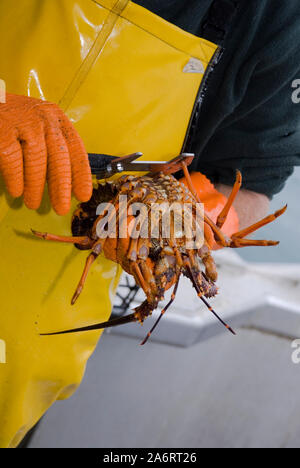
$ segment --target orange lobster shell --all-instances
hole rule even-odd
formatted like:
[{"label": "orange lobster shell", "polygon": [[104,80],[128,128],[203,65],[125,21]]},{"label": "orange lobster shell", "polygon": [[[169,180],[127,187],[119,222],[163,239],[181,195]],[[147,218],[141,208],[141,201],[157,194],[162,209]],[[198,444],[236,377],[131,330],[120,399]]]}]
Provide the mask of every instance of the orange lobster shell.
[{"label": "orange lobster shell", "polygon": [[[130,315],[92,326],[48,334],[71,333],[105,328],[135,321],[143,322],[164,298],[165,292],[174,286],[170,301],[162,311],[156,323],[141,344],[145,343],[160,320],[175,298],[179,280],[182,274],[189,278],[199,297],[216,317],[233,333],[232,328],[222,320],[210,306],[206,299],[214,296],[217,292],[216,282],[217,272],[210,248],[210,242],[212,238],[222,247],[237,248],[247,246],[269,246],[279,244],[275,241],[257,240],[248,239],[245,237],[263,226],[273,221],[285,211],[286,207],[265,218],[259,222],[228,237],[221,230],[242,183],[241,172],[237,172],[236,180],[230,196],[215,224],[204,212],[202,216],[203,225],[202,229],[203,237],[202,245],[196,245],[192,248],[187,247],[186,235],[176,236],[174,215],[169,218],[172,226],[169,237],[162,237],[160,224],[158,238],[153,237],[149,224],[150,208],[155,204],[159,206],[167,201],[171,204],[176,203],[180,206],[187,203],[192,206],[190,224],[198,229],[195,207],[201,202],[193,186],[186,164],[182,161],[182,166],[188,187],[170,174],[161,173],[137,177],[126,175],[113,182],[95,189],[90,201],[80,205],[74,214],[72,224],[73,237],[65,237],[32,231],[37,236],[47,240],[72,243],[81,250],[91,250],[86,262],[85,268],[72,300],[73,305],[81,293],[90,268],[101,253],[107,258],[121,265],[126,272],[134,276],[136,282],[143,290],[146,296],[145,301]],[[137,227],[136,218],[130,210],[134,203],[143,203],[146,208],[143,216],[139,218],[140,235],[133,237],[127,228],[125,236],[120,237],[121,224],[126,221],[126,226]],[[118,229],[115,236],[99,236],[99,225],[102,221],[102,231],[113,219],[117,221]],[[107,209],[97,216],[97,208],[100,202],[112,205],[116,210],[104,220]],[[127,197],[126,211],[122,210],[120,203],[120,194]],[[146,230],[147,236],[141,236],[143,226]],[[161,217],[156,221],[161,224]]]}]

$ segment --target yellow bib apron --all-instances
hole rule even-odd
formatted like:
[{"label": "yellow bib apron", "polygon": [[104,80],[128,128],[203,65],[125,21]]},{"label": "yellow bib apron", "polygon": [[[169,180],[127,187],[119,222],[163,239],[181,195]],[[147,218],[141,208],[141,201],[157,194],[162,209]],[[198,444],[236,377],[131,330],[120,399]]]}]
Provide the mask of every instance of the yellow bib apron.
[{"label": "yellow bib apron", "polygon": [[[5,80],[8,92],[36,97],[58,103],[75,124],[89,152],[120,156],[138,151],[143,152],[145,160],[168,160],[180,153],[188,127],[195,100],[206,69],[217,49],[215,45],[185,32],[132,2],[125,0],[1,0],[0,5],[0,78]],[[98,331],[52,337],[39,336],[40,331],[67,329],[107,320],[111,312],[113,296],[118,282],[118,267],[102,257],[91,271],[83,295],[74,307],[70,307],[70,300],[81,274],[86,255],[71,246],[47,243],[31,237],[30,228],[66,235],[70,234],[70,215],[63,218],[54,215],[46,194],[42,206],[37,212],[27,210],[20,200],[11,201],[0,184],[0,305],[0,344],[2,348],[0,367],[0,447],[15,447],[55,400],[65,398],[72,394],[82,379],[86,363],[96,345],[100,335]],[[6,346],[6,357],[3,349],[3,341]]]}]

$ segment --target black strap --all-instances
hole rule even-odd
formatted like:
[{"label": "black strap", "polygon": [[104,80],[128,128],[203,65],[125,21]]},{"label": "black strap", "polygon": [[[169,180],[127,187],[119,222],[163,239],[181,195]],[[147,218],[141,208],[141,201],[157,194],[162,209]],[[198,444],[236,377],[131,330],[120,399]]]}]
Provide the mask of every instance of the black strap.
[{"label": "black strap", "polygon": [[240,0],[214,0],[205,17],[202,23],[200,36],[206,39],[219,45],[219,46],[223,46],[225,42],[227,36],[232,26],[239,8]]},{"label": "black strap", "polygon": [[194,143],[198,127],[201,106],[210,82],[211,75],[218,64],[226,48],[226,39],[234,24],[235,19],[240,6],[241,0],[214,0],[203,20],[200,30],[200,36],[220,46],[208,68],[202,82],[195,104],[190,123],[185,140],[182,152],[194,152]]},{"label": "black strap", "polygon": [[102,154],[88,153],[92,174],[96,174],[100,171],[101,171],[105,170],[108,164],[112,162],[116,157],[104,154]]}]

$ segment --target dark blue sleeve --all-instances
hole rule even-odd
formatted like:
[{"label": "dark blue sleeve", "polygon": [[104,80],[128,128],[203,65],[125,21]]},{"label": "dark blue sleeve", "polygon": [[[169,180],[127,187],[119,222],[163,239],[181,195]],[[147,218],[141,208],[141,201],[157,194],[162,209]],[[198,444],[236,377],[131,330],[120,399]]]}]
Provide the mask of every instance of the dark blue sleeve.
[{"label": "dark blue sleeve", "polygon": [[[283,2],[283,11],[266,17],[257,29],[253,47],[248,49],[245,61],[239,68],[233,81],[239,83],[239,92],[235,92],[235,85],[226,88],[227,97],[231,93],[232,111],[221,121],[203,150],[197,162],[197,169],[207,175],[213,182],[232,185],[235,168],[240,169],[243,175],[243,188],[266,194],[271,197],[282,189],[287,178],[292,174],[294,166],[300,165],[300,2]],[[288,3],[291,8],[285,8]]]}]

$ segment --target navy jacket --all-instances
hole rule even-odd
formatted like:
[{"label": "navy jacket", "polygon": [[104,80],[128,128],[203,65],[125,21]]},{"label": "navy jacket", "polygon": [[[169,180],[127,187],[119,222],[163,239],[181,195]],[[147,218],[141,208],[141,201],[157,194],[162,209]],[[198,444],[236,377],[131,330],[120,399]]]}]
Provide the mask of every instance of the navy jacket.
[{"label": "navy jacket", "polygon": [[197,156],[194,167],[206,175],[215,183],[233,184],[236,167],[240,169],[243,175],[243,188],[263,193],[271,197],[282,189],[287,178],[292,174],[294,166],[300,163],[300,0],[135,0],[141,5],[181,28],[196,35],[206,38],[222,46],[223,53],[211,76],[204,94],[195,128],[187,149],[196,152]]}]

